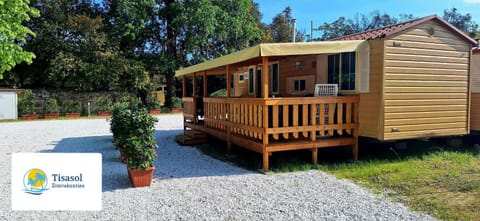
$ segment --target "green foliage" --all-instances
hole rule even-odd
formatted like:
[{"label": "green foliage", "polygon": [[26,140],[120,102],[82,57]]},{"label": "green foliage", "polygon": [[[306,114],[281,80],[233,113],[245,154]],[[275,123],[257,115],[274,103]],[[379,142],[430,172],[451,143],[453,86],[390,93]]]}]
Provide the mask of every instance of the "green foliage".
[{"label": "green foliage", "polygon": [[43,109],[44,111],[44,113],[58,113],[59,111],[57,100],[55,98],[51,98],[46,101]]},{"label": "green foliage", "polygon": [[146,169],[154,165],[154,161],[156,160],[157,154],[155,150],[156,146],[156,142],[154,136],[153,137],[155,123],[158,122],[156,118],[149,115],[145,110],[138,111],[130,109],[130,103],[121,103],[116,105],[112,112],[111,129],[114,139],[114,143],[117,148],[124,153],[127,165],[131,169]]},{"label": "green foliage", "polygon": [[177,97],[175,97],[174,96],[173,101],[172,107],[175,108],[182,108],[182,103],[183,105],[182,99]]},{"label": "green foliage", "polygon": [[108,97],[100,97],[96,99],[94,105],[95,105],[95,109],[97,112],[101,111],[105,112],[109,112],[111,111],[113,107],[113,103],[111,99]]},{"label": "green foliage", "polygon": [[20,95],[18,99],[18,109],[19,115],[31,114],[35,114],[35,99],[33,94],[31,90],[24,90]]},{"label": "green foliage", "polygon": [[147,105],[146,105],[149,110],[156,109],[160,109],[161,107],[160,103],[159,102],[156,98],[157,97],[148,97],[147,101]]},{"label": "green foliage", "polygon": [[81,101],[73,100],[74,99],[69,99],[62,102],[63,112],[64,113],[80,113],[82,110],[82,105]]},{"label": "green foliage", "polygon": [[[29,6],[29,0],[1,1],[0,3],[0,79],[3,79],[3,73],[12,69],[15,65],[25,61],[30,64],[35,56],[32,52],[23,51],[22,44],[26,42],[26,35],[36,35],[30,29],[22,24],[24,21],[29,21],[31,17],[39,17],[39,10]],[[23,43],[19,44],[19,42]]]},{"label": "green foliage", "polygon": [[377,9],[368,15],[362,14],[358,14],[355,18],[351,18],[341,17],[331,23],[325,23],[318,27],[322,34],[321,40],[328,40],[339,37],[359,32],[380,28],[387,26],[414,19],[415,17],[410,14],[401,14],[397,17],[392,16],[385,13],[381,14]]},{"label": "green foliage", "polygon": [[471,37],[475,37],[477,32],[479,32],[479,24],[475,23],[472,19],[472,17],[470,13],[464,14],[464,15],[458,12],[457,8],[453,7],[453,8],[449,10],[445,9],[444,12],[443,19],[444,19],[462,31],[467,32],[470,36]]}]

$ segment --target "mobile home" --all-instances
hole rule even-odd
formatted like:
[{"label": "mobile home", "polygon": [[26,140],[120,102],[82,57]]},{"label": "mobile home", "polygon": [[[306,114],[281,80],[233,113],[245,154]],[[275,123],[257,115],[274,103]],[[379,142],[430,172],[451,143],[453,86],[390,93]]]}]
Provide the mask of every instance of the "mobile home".
[{"label": "mobile home", "polygon": [[[312,150],[312,162],[316,165],[318,148],[351,145],[354,159],[358,157],[358,135],[382,140],[394,140],[425,137],[467,134],[469,130],[470,78],[470,62],[473,40],[451,25],[437,16],[427,17],[380,29],[348,36],[331,41],[298,43],[261,44],[226,56],[178,70],[175,76],[183,78],[185,134],[176,138],[181,142],[195,136],[197,130],[227,141],[228,147],[235,144],[263,154],[263,170],[268,170],[269,155],[274,152],[302,149]],[[226,75],[226,97],[208,97],[208,75]],[[315,89],[333,87],[338,94],[321,94]],[[193,87],[186,87],[189,78],[192,82]]]}]

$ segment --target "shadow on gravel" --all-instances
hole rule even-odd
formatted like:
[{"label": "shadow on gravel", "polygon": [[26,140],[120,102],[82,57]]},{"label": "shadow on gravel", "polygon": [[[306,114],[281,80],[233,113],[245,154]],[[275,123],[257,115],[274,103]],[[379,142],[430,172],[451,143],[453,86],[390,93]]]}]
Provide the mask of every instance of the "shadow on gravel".
[{"label": "shadow on gravel", "polygon": [[[112,143],[112,136],[91,136],[89,137],[81,137],[65,138],[59,141],[52,150],[41,151],[43,152],[54,153],[102,153],[102,191],[105,192],[113,191],[117,189],[123,189],[130,188],[131,186],[128,176],[125,164],[121,163],[119,152],[114,147]],[[88,162],[84,163],[88,165]]]},{"label": "shadow on gravel", "polygon": [[[157,149],[158,157],[155,166],[154,178],[160,179],[181,178],[201,177],[210,176],[224,176],[246,174],[252,172],[212,158],[203,154],[193,147],[187,146],[181,146],[175,142],[175,136],[184,132],[181,130],[157,130],[154,135],[157,141],[159,148]],[[125,164],[120,161],[120,154],[114,147],[112,143],[112,136],[91,136],[87,137],[78,137],[64,138],[57,143],[51,143],[55,145],[53,149],[41,151],[51,153],[102,153],[102,173],[103,192],[113,191],[117,189],[123,189],[130,188],[131,186]]]}]

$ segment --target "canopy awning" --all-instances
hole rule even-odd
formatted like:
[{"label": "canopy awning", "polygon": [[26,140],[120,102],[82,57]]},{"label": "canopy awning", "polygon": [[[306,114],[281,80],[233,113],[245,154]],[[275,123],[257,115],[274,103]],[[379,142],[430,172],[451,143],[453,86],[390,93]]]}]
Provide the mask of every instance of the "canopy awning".
[{"label": "canopy awning", "polygon": [[349,41],[327,41],[315,42],[293,43],[276,43],[260,44],[234,53],[211,60],[195,65],[190,66],[176,71],[176,78],[184,75],[213,69],[228,65],[246,61],[257,57],[274,56],[310,55],[315,54],[330,54],[355,51],[360,52],[365,50],[369,50],[369,45],[367,40],[351,40]]}]

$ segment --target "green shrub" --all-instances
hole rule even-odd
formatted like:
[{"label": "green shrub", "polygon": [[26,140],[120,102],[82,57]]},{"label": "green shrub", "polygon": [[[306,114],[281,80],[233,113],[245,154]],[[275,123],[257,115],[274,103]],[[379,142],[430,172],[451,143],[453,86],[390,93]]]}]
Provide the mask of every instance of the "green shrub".
[{"label": "green shrub", "polygon": [[173,97],[172,100],[172,108],[182,108],[182,99],[177,97]]},{"label": "green shrub", "polygon": [[62,102],[63,112],[66,113],[80,113],[82,110],[82,105],[81,101],[79,101],[70,99]]},{"label": "green shrub", "polygon": [[161,107],[161,106],[158,100],[154,97],[149,97],[147,100],[147,107],[149,110],[156,109],[160,109]]},{"label": "green shrub", "polygon": [[115,145],[120,151],[124,153],[127,165],[131,169],[146,169],[152,167],[157,155],[155,150],[156,144],[154,136],[153,137],[155,123],[157,122],[157,118],[150,116],[147,111],[135,109],[132,104],[123,102],[125,103],[116,104],[112,112],[112,118],[110,123]]},{"label": "green shrub", "polygon": [[43,109],[44,111],[44,113],[58,113],[59,111],[57,100],[55,98],[51,98],[46,101],[46,102]]},{"label": "green shrub", "polygon": [[20,95],[18,99],[18,109],[19,115],[31,114],[35,114],[35,99],[31,90],[24,90]]},{"label": "green shrub", "polygon": [[100,97],[95,100],[95,108],[96,112],[111,112],[113,107],[113,104],[111,99],[107,97]]}]

